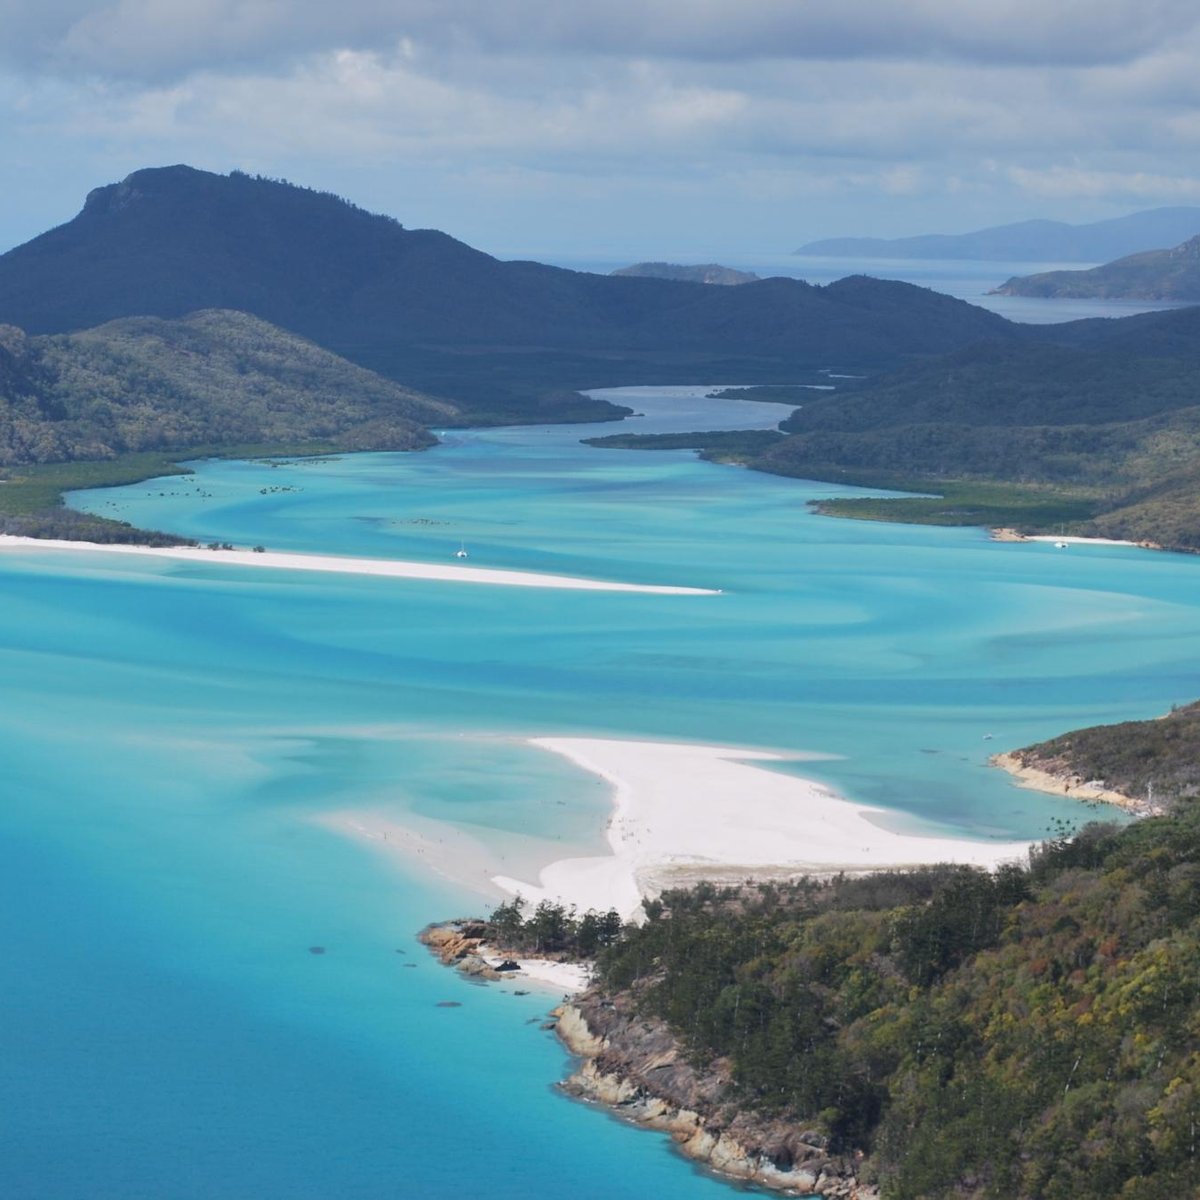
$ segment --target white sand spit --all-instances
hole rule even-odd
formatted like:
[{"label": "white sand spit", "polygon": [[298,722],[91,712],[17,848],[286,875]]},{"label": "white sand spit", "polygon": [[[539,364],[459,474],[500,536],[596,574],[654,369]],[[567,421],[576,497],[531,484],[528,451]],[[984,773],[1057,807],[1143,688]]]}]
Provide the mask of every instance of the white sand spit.
[{"label": "white sand spit", "polygon": [[406,561],[286,552],[262,552],[184,547],[156,547],[121,544],[106,544],[0,535],[0,550],[58,550],[148,556],[161,559],[291,570],[329,572],[368,576],[553,589],[681,595],[718,595],[720,590],[679,586],[637,584],[522,571]]},{"label": "white sand spit", "polygon": [[496,875],[495,884],[534,903],[546,899],[604,912],[613,907],[625,917],[635,914],[643,897],[674,870],[690,879],[705,876],[721,879],[753,877],[757,873],[778,878],[781,868],[794,873],[858,872],[950,861],[988,867],[1024,859],[1030,843],[977,841],[891,832],[877,822],[889,813],[847,801],[818,783],[755,766],[754,761],[783,761],[784,755],[730,747],[581,738],[542,738],[531,743],[562,755],[612,784],[614,808],[607,832],[612,855],[561,860],[544,867],[535,882]]}]

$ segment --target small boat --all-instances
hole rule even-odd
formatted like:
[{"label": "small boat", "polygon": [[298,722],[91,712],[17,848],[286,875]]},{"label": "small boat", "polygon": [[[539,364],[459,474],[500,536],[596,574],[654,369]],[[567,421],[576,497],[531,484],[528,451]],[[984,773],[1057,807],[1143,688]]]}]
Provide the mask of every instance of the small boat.
[{"label": "small boat", "polygon": [[455,557],[459,559],[465,559],[469,557],[468,552],[465,547],[465,543],[460,542],[460,548],[455,553]]}]

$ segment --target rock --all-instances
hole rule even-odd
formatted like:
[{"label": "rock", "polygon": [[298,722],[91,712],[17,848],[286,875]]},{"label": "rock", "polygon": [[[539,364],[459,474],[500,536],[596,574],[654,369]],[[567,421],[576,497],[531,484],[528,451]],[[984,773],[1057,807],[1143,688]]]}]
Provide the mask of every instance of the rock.
[{"label": "rock", "polygon": [[828,1200],[878,1200],[878,1190],[857,1179],[858,1158],[830,1153],[826,1136],[783,1119],[760,1117],[737,1111],[733,1097],[729,1064],[718,1059],[702,1071],[690,1066],[669,1028],[662,1022],[637,1015],[630,995],[604,996],[592,990],[555,1010],[557,1032],[567,1047],[584,1061],[562,1086],[569,1094],[605,1105],[627,1120],[669,1133],[682,1153],[724,1175],[792,1195],[824,1196]]}]

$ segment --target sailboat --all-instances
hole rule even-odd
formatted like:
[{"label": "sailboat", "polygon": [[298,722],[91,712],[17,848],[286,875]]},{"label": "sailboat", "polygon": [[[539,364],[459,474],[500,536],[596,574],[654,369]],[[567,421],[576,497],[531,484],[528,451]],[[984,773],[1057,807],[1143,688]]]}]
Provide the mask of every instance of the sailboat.
[{"label": "sailboat", "polygon": [[465,547],[465,542],[460,541],[460,548],[455,553],[455,557],[459,559],[465,559],[469,557],[468,552]]}]

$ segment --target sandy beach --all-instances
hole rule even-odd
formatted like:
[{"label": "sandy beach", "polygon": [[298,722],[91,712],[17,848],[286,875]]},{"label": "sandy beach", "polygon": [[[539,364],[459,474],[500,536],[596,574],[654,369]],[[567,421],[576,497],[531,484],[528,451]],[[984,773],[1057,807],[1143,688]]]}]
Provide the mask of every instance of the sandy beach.
[{"label": "sandy beach", "polygon": [[991,540],[1002,542],[1034,542],[1058,544],[1069,546],[1121,546],[1148,549],[1162,549],[1156,542],[1140,541],[1071,535],[1036,534],[1023,534],[1011,528],[999,527],[990,530]]},{"label": "sandy beach", "polygon": [[276,569],[340,573],[352,575],[569,590],[681,595],[719,595],[719,590],[678,586],[638,584],[522,571],[406,561],[300,553],[242,550],[215,550],[193,547],[155,547],[121,544],[104,544],[0,535],[0,550],[62,551],[141,556],[167,560]]},{"label": "sandy beach", "polygon": [[608,781],[613,790],[614,810],[607,829],[611,855],[560,860],[543,868],[536,880],[497,875],[495,884],[534,903],[546,899],[604,912],[613,907],[626,918],[636,912],[644,895],[654,894],[664,886],[706,878],[735,881],[749,877],[867,871],[948,861],[987,867],[1025,858],[1030,843],[976,841],[891,832],[882,825],[892,814],[847,801],[818,783],[761,768],[757,762],[783,761],[783,755],[729,747],[584,738],[534,738],[531,743],[562,756]]},{"label": "sandy beach", "polygon": [[1059,795],[1091,804],[1110,804],[1139,816],[1162,815],[1164,808],[1142,797],[1136,797],[1108,789],[1101,782],[1084,780],[1080,776],[1067,773],[1055,773],[1023,762],[1018,751],[993,755],[988,762],[1010,774],[1018,786],[1050,794]]}]

